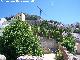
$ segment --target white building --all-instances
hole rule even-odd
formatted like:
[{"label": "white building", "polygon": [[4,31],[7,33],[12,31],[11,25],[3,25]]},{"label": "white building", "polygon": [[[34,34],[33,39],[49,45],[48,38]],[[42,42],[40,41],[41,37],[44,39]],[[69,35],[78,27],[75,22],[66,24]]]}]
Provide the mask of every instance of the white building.
[{"label": "white building", "polygon": [[17,13],[19,14],[15,14],[17,15],[13,18],[18,19],[24,21],[25,21],[25,14],[23,13]]}]

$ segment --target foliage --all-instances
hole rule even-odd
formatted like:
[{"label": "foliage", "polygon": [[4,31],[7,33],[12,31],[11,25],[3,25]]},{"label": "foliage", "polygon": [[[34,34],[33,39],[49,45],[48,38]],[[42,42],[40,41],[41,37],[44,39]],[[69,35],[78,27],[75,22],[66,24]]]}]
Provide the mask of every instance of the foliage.
[{"label": "foliage", "polygon": [[71,30],[71,27],[66,27],[65,30],[66,34],[67,32],[71,32],[72,28]]},{"label": "foliage", "polygon": [[63,54],[59,48],[56,52],[56,58],[54,59],[59,60],[65,60],[63,58]]},{"label": "foliage", "polygon": [[7,60],[16,60],[16,59],[18,56],[27,54],[37,56],[41,56],[43,53],[42,49],[39,42],[38,37],[37,38],[34,34],[33,36],[33,33],[30,29],[30,27],[27,23],[20,20],[16,20],[13,22],[14,23],[9,26],[5,27],[3,34],[3,35],[0,40],[0,46],[1,50],[0,48],[0,53],[5,55],[7,58]]},{"label": "foliage", "polygon": [[42,30],[44,36],[46,37],[55,39],[58,43],[59,42],[61,41],[63,29],[56,27],[58,26],[54,24],[54,25],[48,23],[48,21],[44,21],[41,25],[40,28],[41,26],[41,31],[43,28],[43,32]]},{"label": "foliage", "polygon": [[31,28],[33,32],[34,35],[38,35],[40,32],[40,27],[37,25],[32,25]]},{"label": "foliage", "polygon": [[43,22],[39,25],[33,25],[32,28],[34,35],[36,34],[36,35],[44,37],[51,38],[55,39],[57,42],[61,42],[62,40],[62,32],[65,30],[61,28],[56,27],[58,26],[54,24],[55,25],[50,24],[47,20],[43,20],[45,21],[41,21]]},{"label": "foliage", "polygon": [[72,32],[76,33],[80,33],[80,29],[76,29]]},{"label": "foliage", "polygon": [[[51,38],[55,39],[57,43],[60,42],[63,46],[67,48],[67,50],[71,52],[72,53],[74,53],[74,49],[75,43],[74,39],[71,34],[69,34],[71,32],[71,29],[69,28],[65,28],[57,27],[57,25],[55,23],[54,25],[48,24],[50,23],[46,20],[42,21],[42,23],[38,26],[35,25],[34,28],[33,26],[34,30],[32,29],[36,35],[37,34],[39,36],[48,37],[46,38]],[[65,30],[66,34],[67,32],[68,34],[67,36],[63,37],[62,34]],[[39,31],[38,29],[39,26]],[[52,22],[52,21],[51,20],[51,22]]]},{"label": "foliage", "polygon": [[74,53],[74,49],[75,43],[74,37],[69,34],[67,35],[69,36],[65,36],[63,39],[63,42],[61,43],[62,45],[63,46],[67,48],[67,49],[70,53]]},{"label": "foliage", "polygon": [[62,35],[63,29],[57,29],[53,31],[53,39],[54,39],[58,42],[56,43],[61,42],[64,40],[62,40],[63,36]]},{"label": "foliage", "polygon": [[34,15],[28,15],[28,13],[25,17],[26,20],[36,20],[42,18],[40,16]]}]

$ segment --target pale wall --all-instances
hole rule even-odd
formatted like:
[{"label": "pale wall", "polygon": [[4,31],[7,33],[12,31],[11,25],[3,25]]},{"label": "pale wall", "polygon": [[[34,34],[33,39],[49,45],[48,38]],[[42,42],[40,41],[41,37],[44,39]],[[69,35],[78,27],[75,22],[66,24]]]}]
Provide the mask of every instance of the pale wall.
[{"label": "pale wall", "polygon": [[80,54],[80,43],[77,43],[76,47],[77,45],[77,53]]},{"label": "pale wall", "polygon": [[25,14],[22,13],[22,21],[25,21]]},{"label": "pale wall", "polygon": [[40,37],[41,45],[43,48],[56,48],[57,45],[55,40],[51,39],[48,39],[44,37]]}]

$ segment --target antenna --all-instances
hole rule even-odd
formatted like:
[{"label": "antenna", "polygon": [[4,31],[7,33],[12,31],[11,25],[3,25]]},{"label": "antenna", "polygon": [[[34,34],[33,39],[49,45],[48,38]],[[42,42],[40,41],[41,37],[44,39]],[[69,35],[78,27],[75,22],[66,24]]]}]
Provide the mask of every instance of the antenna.
[{"label": "antenna", "polygon": [[40,17],[43,11],[39,6],[37,6],[40,11]]}]

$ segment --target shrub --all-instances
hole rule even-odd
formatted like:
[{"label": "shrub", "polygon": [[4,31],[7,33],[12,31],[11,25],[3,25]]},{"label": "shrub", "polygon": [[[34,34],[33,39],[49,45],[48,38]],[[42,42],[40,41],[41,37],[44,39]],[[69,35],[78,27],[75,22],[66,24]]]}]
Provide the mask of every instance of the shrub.
[{"label": "shrub", "polygon": [[37,56],[42,56],[43,52],[39,42],[39,39],[34,35],[33,34],[33,33],[30,29],[30,27],[27,23],[20,20],[14,20],[13,23],[10,24],[10,26],[5,27],[3,34],[3,35],[0,40],[0,44],[1,42],[0,46],[1,50],[0,48],[0,53],[5,55],[7,58],[7,60],[16,60],[16,59],[18,56],[27,54]]},{"label": "shrub", "polygon": [[66,47],[69,52],[74,54],[75,52],[74,51],[75,41],[73,36],[69,34],[69,35],[64,37],[63,40],[62,44],[61,42],[62,46]]},{"label": "shrub", "polygon": [[56,52],[56,58],[54,59],[59,60],[65,60],[63,58],[63,54],[59,48]]}]

